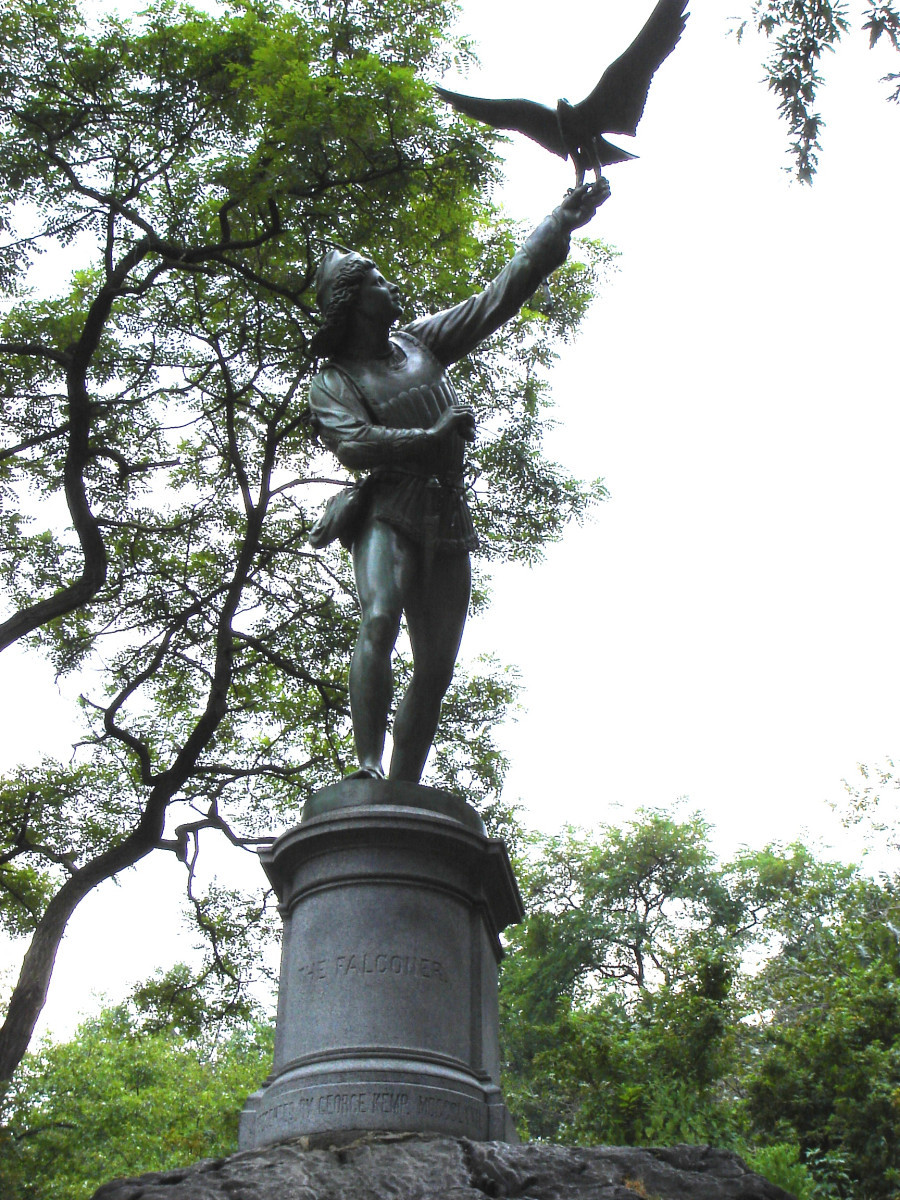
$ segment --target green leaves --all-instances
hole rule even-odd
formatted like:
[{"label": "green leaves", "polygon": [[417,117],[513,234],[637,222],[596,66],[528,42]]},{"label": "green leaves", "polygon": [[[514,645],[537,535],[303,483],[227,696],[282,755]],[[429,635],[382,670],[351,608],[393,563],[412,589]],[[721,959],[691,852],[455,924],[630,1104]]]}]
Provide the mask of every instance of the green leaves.
[{"label": "green leaves", "polygon": [[[0,780],[0,848],[0,923],[16,937],[34,931],[50,899],[62,884],[114,840],[121,838],[140,811],[140,800],[126,771],[118,770],[114,761],[62,765],[47,759],[35,767],[24,767]],[[90,795],[91,804],[83,802]]]},{"label": "green leaves", "polygon": [[709,830],[701,819],[650,811],[619,828],[603,826],[591,837],[575,834],[534,838],[520,870],[530,915],[513,934],[503,968],[501,998],[505,1093],[523,1133],[552,1140],[649,1144],[700,1141],[746,1149],[757,1168],[804,1197],[858,1196],[879,1200],[895,1195],[900,1172],[897,1114],[900,1095],[900,921],[897,879],[868,880],[858,869],[829,861],[801,845],[742,852],[733,863],[718,863],[709,848]]},{"label": "green leaves", "polygon": [[885,34],[895,49],[900,51],[900,14],[890,0],[879,0],[869,6],[866,12],[866,20],[863,25],[863,29],[869,31],[869,45],[872,49]]},{"label": "green leaves", "polygon": [[[23,1063],[12,1088],[0,1103],[0,1187],[6,1200],[22,1200],[33,1195],[37,1181],[44,1200],[79,1200],[112,1178],[180,1166],[191,1161],[235,1152],[239,1107],[265,1076],[272,1055],[270,1028],[255,1025],[219,1030],[218,1039],[210,1036],[211,1018],[201,1005],[189,1015],[184,1004],[176,1019],[161,1024],[151,1019],[150,1012],[166,981],[152,981],[137,991],[135,1003],[108,1009],[82,1024],[68,1043],[45,1043]],[[169,976],[170,991],[189,982],[185,967]],[[196,1039],[179,1027],[204,1026],[205,1035]]]},{"label": "green leaves", "polygon": [[893,928],[899,919],[895,880],[876,884],[850,869],[812,863],[807,880],[789,902],[772,911],[768,922],[782,946],[747,985],[749,1001],[763,1014],[759,1042],[747,1080],[749,1114],[759,1131],[774,1140],[788,1133],[808,1152],[812,1171],[827,1173],[838,1157],[867,1197],[893,1196],[900,1171],[900,1144],[896,1132],[896,1108],[900,1085],[900,946]]},{"label": "green leaves", "polygon": [[[621,827],[604,826],[590,839],[570,830],[557,837],[536,838],[518,869],[530,916],[513,934],[503,969],[501,996],[509,1085],[529,1134],[555,1140],[645,1142],[722,1139],[725,1123],[717,1102],[735,962],[734,928],[738,910],[707,845],[708,828],[698,814],[682,820],[651,810]],[[550,1099],[542,1095],[545,1080],[552,1079]]]},{"label": "green leaves", "polygon": [[[788,125],[791,139],[790,151],[794,159],[794,172],[800,183],[810,183],[816,171],[824,121],[814,109],[823,80],[818,67],[826,52],[834,51],[850,27],[847,5],[841,0],[753,0],[752,19],[756,26],[775,45],[765,65],[768,85],[778,98],[778,112]],[[893,0],[878,0],[867,5],[863,30],[868,31],[870,49],[886,34],[896,50],[900,48],[900,14]],[[899,89],[890,99],[897,100],[900,95]]]}]

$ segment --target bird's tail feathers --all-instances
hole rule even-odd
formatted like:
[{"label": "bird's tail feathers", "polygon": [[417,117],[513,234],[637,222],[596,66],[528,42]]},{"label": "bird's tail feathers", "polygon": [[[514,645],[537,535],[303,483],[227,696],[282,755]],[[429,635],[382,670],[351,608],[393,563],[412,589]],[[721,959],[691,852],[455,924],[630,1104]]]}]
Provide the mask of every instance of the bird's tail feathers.
[{"label": "bird's tail feathers", "polygon": [[616,146],[600,136],[597,140],[598,156],[602,165],[605,166],[638,158],[639,156]]}]

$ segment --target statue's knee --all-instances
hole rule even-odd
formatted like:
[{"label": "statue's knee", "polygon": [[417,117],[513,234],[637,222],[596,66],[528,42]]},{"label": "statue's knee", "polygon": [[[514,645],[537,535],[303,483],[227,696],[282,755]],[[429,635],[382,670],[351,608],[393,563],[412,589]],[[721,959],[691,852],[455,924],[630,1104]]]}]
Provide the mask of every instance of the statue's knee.
[{"label": "statue's knee", "polygon": [[430,666],[424,670],[416,672],[420,679],[422,686],[432,695],[443,697],[449,688],[454,674],[454,664],[448,666],[435,664]]},{"label": "statue's knee", "polygon": [[373,612],[365,616],[361,625],[361,637],[378,651],[389,653],[393,648],[399,632],[399,617],[389,613],[379,612]]}]

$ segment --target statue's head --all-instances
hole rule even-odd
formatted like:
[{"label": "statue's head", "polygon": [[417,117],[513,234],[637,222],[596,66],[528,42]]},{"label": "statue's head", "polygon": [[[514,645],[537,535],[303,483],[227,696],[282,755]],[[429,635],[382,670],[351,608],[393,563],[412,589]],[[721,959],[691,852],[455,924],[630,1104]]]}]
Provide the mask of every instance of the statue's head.
[{"label": "statue's head", "polygon": [[351,281],[355,282],[363,276],[366,269],[374,265],[371,260],[366,258],[355,251],[333,248],[326,252],[319,265],[316,276],[316,297],[317,305],[323,315],[327,317],[327,311],[336,291]]},{"label": "statue's head", "polygon": [[311,348],[317,356],[322,357],[336,354],[344,338],[362,283],[374,268],[374,262],[354,251],[331,249],[324,256],[319,266],[316,277],[316,295],[317,305],[323,317],[323,322],[311,341]]}]

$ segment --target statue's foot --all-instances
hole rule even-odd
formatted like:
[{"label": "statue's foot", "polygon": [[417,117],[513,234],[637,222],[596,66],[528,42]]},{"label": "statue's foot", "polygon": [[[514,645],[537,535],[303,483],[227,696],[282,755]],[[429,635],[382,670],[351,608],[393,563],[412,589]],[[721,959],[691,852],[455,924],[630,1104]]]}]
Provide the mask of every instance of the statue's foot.
[{"label": "statue's foot", "polygon": [[378,779],[383,780],[386,778],[383,770],[380,766],[364,765],[356,770],[344,776],[344,780],[363,779]]}]

